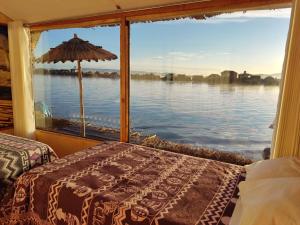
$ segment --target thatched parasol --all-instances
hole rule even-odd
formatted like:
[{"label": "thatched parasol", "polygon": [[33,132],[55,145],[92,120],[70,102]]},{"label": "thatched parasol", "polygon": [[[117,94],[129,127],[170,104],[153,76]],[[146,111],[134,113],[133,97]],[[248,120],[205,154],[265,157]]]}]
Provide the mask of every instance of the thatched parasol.
[{"label": "thatched parasol", "polygon": [[84,60],[88,61],[92,60],[98,62],[99,60],[103,61],[108,60],[113,60],[118,59],[116,55],[104,49],[100,46],[96,46],[90,43],[79,38],[74,33],[74,37],[68,41],[64,42],[56,47],[51,49],[46,53],[36,60],[37,62],[48,63],[53,63],[70,61],[72,62],[77,61],[78,76],[80,92],[80,106],[81,128],[81,132],[85,137],[85,129],[84,108],[83,93],[82,76],[82,72],[80,62]]}]

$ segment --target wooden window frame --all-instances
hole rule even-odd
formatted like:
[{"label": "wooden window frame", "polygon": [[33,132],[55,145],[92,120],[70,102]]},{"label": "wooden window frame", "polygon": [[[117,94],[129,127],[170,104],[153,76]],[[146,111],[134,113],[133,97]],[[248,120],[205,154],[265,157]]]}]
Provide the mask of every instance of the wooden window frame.
[{"label": "wooden window frame", "polygon": [[34,31],[40,31],[52,29],[59,29],[77,27],[89,27],[99,25],[107,25],[119,23],[124,18],[129,21],[149,21],[164,18],[168,18],[180,16],[186,16],[194,14],[200,14],[230,12],[243,10],[264,9],[270,9],[288,7],[292,7],[292,0],[202,0],[202,1],[163,6],[137,10],[121,11],[121,10],[111,13],[84,17],[41,22],[37,23],[28,23],[24,25]]},{"label": "wooden window frame", "polygon": [[120,142],[129,142],[130,135],[130,103],[130,32],[130,22],[143,22],[182,17],[193,15],[201,15],[217,13],[264,9],[272,9],[283,8],[292,6],[292,0],[204,0],[199,2],[185,3],[137,10],[123,11],[100,15],[86,17],[36,23],[28,23],[23,25],[29,27],[32,32],[37,31],[43,31],[53,29],[62,29],[78,27],[106,26],[120,24]]},{"label": "wooden window frame", "polygon": [[129,114],[130,106],[130,51],[130,23],[124,16],[121,21],[120,30],[120,142],[129,142],[130,125],[129,124],[130,118]]}]

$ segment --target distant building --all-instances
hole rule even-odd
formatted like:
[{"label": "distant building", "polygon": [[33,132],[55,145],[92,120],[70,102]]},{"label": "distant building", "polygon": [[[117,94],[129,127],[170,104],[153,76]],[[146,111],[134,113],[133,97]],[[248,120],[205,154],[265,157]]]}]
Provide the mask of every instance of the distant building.
[{"label": "distant building", "polygon": [[238,79],[239,83],[246,84],[260,84],[261,82],[261,76],[259,75],[254,75],[250,74],[245,71],[244,72],[244,73],[238,75]]},{"label": "distant building", "polygon": [[159,80],[162,78],[158,75],[153,74],[155,73],[149,73],[147,74],[131,74],[131,79],[142,80]]},{"label": "distant building", "polygon": [[271,76],[267,76],[269,77],[264,78],[263,82],[265,86],[266,85],[279,85],[279,79],[277,79]]},{"label": "distant building", "polygon": [[174,79],[174,74],[173,73],[169,73],[165,75],[162,79],[162,80],[169,81],[173,81]]},{"label": "distant building", "polygon": [[192,77],[192,82],[203,82],[204,80],[204,76],[202,75],[195,75],[193,76]]},{"label": "distant building", "polygon": [[260,84],[261,82],[261,76],[259,75],[252,75],[250,78],[250,83],[253,84]]},{"label": "distant building", "polygon": [[191,81],[191,77],[189,76],[184,75],[186,74],[179,74],[177,75],[176,75],[173,77],[174,81]]},{"label": "distant building", "polygon": [[217,83],[220,83],[220,80],[221,76],[217,74],[213,74],[209,75],[207,78],[206,76],[206,81],[209,83],[215,83],[213,84]]},{"label": "distant building", "polygon": [[249,80],[252,75],[247,73],[245,70],[244,73],[238,75],[238,79],[241,81],[245,81]]},{"label": "distant building", "polygon": [[238,76],[237,72],[229,70],[224,70],[226,71],[221,72],[221,82],[224,83],[232,83],[236,82]]}]

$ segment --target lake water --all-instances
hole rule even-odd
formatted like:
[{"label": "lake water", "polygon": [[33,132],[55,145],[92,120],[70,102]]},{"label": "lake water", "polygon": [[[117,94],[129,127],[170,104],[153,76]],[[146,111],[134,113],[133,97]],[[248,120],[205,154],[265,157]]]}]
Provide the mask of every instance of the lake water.
[{"label": "lake water", "polygon": [[[268,128],[275,116],[279,91],[279,86],[250,86],[228,85],[217,85],[156,81],[149,81],[131,80],[131,97],[130,101],[131,111],[131,129],[146,134],[156,134],[162,138],[180,143],[186,143],[229,151],[257,151],[261,152],[265,147],[270,147],[273,129]],[[76,77],[70,77],[43,75],[34,75],[34,90],[36,102],[41,101],[47,104],[51,110],[54,117],[66,118],[75,120],[79,118],[79,100],[78,81]],[[85,111],[88,122],[92,124],[119,128],[119,80],[96,78],[83,78],[84,90]]]}]

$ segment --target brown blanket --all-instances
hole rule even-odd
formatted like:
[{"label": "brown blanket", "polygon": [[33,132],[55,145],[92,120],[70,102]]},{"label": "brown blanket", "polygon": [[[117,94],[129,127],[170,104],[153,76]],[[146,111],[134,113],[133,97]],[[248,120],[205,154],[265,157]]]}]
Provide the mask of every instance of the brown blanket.
[{"label": "brown blanket", "polygon": [[167,152],[130,144],[115,142],[106,142],[92,148],[85,150],[36,168],[23,175],[17,180],[16,189],[13,201],[11,215],[0,219],[0,223],[4,224],[9,222],[19,224],[89,224],[93,225],[108,224],[140,225],[149,224],[164,225],[221,224],[228,224],[231,215],[234,207],[237,194],[237,184],[243,177],[243,168],[239,166]]}]

